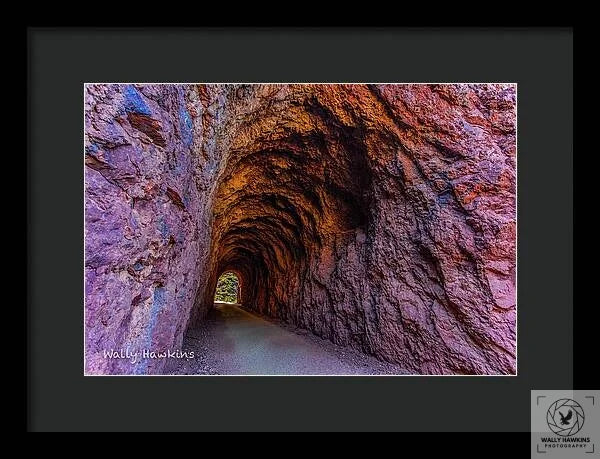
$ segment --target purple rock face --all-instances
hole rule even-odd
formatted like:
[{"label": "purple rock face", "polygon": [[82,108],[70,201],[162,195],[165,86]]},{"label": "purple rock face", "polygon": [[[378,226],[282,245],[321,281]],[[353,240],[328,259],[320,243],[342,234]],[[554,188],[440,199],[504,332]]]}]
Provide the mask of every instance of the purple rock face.
[{"label": "purple rock face", "polygon": [[212,302],[216,280],[227,269],[239,274],[243,305],[260,313],[292,323],[339,344],[347,345],[422,374],[515,374],[516,367],[515,240],[516,93],[513,85],[107,85],[85,87],[85,186],[86,374],[160,374],[166,359],[106,357],[110,351],[149,349],[158,352],[180,348],[186,328],[201,321]]},{"label": "purple rock face", "polygon": [[[197,152],[201,147],[192,137],[192,126],[187,107],[190,102],[190,88],[168,85],[134,87],[130,85],[91,85],[86,87],[85,224],[86,276],[86,373],[159,373],[162,362],[149,360],[132,363],[122,359],[106,359],[103,351],[113,349],[161,349],[175,347],[180,343],[202,278],[201,252],[207,251],[211,231],[206,225],[205,199],[198,189],[198,178],[206,169]],[[202,132],[199,123],[194,129]]]}]

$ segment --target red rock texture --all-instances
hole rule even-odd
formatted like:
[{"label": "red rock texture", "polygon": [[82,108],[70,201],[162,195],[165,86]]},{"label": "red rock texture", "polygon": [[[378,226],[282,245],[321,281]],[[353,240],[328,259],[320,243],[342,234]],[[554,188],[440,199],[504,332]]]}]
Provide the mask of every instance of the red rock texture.
[{"label": "red rock texture", "polygon": [[86,87],[86,372],[91,373],[160,373],[165,365],[160,361],[130,363],[102,358],[101,349],[146,346],[162,349],[180,347],[185,328],[197,324],[212,305],[216,280],[225,269],[238,273],[244,306],[299,326],[339,344],[348,345],[421,374],[515,374],[516,368],[515,244],[516,90],[512,84],[454,85],[92,85]]}]

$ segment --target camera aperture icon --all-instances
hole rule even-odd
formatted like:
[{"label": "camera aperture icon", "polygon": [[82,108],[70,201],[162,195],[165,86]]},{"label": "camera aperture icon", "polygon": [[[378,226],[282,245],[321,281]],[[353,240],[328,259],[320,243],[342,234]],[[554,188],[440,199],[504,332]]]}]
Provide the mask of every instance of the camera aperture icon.
[{"label": "camera aperture icon", "polygon": [[547,412],[547,423],[549,427],[555,434],[566,437],[571,436],[580,431],[583,426],[585,418],[584,411],[579,403],[571,399],[559,399],[550,406]]}]

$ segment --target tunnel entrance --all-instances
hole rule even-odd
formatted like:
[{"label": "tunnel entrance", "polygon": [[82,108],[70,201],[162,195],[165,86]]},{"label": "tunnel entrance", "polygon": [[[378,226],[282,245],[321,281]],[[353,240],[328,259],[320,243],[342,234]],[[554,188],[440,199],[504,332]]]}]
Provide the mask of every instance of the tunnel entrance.
[{"label": "tunnel entrance", "polygon": [[214,302],[219,302],[239,304],[241,301],[241,295],[240,282],[238,276],[233,272],[229,271],[224,273],[219,277],[215,291]]}]

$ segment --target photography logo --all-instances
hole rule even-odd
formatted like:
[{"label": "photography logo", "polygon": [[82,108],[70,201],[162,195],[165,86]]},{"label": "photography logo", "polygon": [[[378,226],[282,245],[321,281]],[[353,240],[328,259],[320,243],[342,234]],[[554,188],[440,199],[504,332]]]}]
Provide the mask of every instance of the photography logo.
[{"label": "photography logo", "polygon": [[600,439],[600,410],[597,405],[600,401],[600,391],[545,391],[533,390],[531,394],[531,421],[532,457],[549,459],[554,458],[589,458],[600,457],[600,450],[597,444]]},{"label": "photography logo", "polygon": [[547,411],[547,422],[549,427],[555,434],[568,437],[574,435],[580,431],[584,424],[585,416],[583,408],[575,401],[571,399],[561,399],[554,402]]}]

